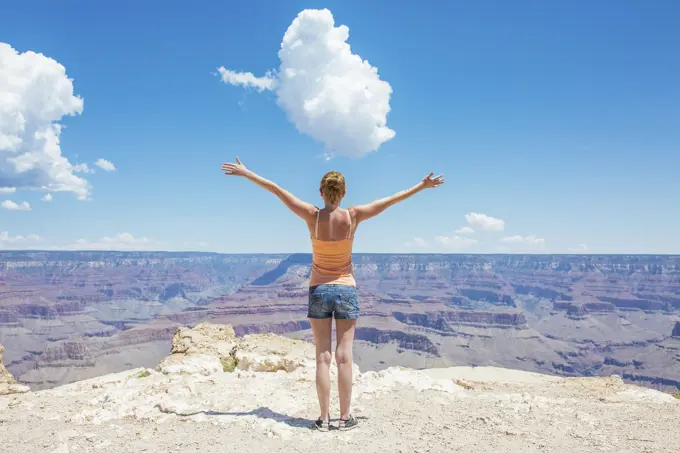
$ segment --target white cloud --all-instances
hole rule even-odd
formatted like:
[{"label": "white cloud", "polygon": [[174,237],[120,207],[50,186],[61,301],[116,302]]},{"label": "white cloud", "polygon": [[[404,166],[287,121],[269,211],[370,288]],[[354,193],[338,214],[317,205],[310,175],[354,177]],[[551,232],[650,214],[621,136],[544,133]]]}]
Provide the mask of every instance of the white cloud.
[{"label": "white cloud", "polygon": [[285,33],[279,51],[280,67],[274,76],[271,72],[264,77],[255,77],[251,72],[233,72],[222,67],[218,69],[225,83],[256,88],[259,92],[266,89],[276,92],[278,105],[285,111],[289,120],[294,123],[298,131],[324,143],[327,158],[339,155],[357,158],[378,150],[381,145],[394,137],[396,133],[386,126],[392,89],[388,82],[380,80],[377,69],[352,51],[348,43],[349,29],[346,25],[336,26],[331,12],[327,9],[319,10],[306,9],[298,14]]},{"label": "white cloud", "polygon": [[47,194],[40,199],[43,201],[44,201],[48,202],[53,200],[53,198],[52,194],[49,193]]},{"label": "white cloud", "polygon": [[499,232],[504,230],[505,224],[503,220],[492,217],[485,214],[475,213],[470,213],[465,215],[466,220],[468,223],[470,225],[481,229],[487,231]]},{"label": "white cloud", "polygon": [[10,236],[8,231],[0,231],[0,249],[23,249],[29,247],[33,244],[40,242],[42,240],[39,236],[34,234],[30,234],[26,236],[16,235],[18,236]]},{"label": "white cloud", "polygon": [[107,160],[99,158],[95,163],[97,166],[106,171],[111,172],[116,171],[116,169],[115,165],[111,162]]},{"label": "white cloud", "polygon": [[203,241],[186,241],[188,242],[184,242],[184,247],[187,248],[193,249],[200,248],[206,248],[210,246],[211,245],[207,242]]},{"label": "white cloud", "polygon": [[89,198],[92,186],[84,179],[75,174],[75,168],[62,153],[60,146],[60,136],[63,127],[58,123],[63,117],[81,114],[83,110],[83,99],[75,95],[72,80],[68,78],[64,67],[56,61],[43,55],[30,51],[19,53],[6,43],[0,43],[0,186],[22,189],[34,189],[73,192],[80,200]]},{"label": "white cloud", "polygon": [[516,235],[502,238],[501,242],[505,243],[514,244],[521,244],[530,246],[541,247],[545,245],[545,239],[534,236],[535,235],[525,236]]},{"label": "white cloud", "polygon": [[6,209],[16,211],[31,211],[31,208],[29,203],[24,201],[19,204],[16,203],[10,200],[4,200],[0,205],[1,206]]},{"label": "white cloud", "polygon": [[457,234],[461,234],[465,235],[468,234],[472,234],[476,231],[470,227],[466,226],[464,227],[459,228],[454,232]]},{"label": "white cloud", "polygon": [[87,164],[85,163],[81,163],[83,164],[77,164],[73,166],[73,172],[76,173],[94,173],[94,170],[89,168]]},{"label": "white cloud", "polygon": [[16,192],[16,188],[12,187],[0,187],[0,194],[3,193],[14,193]]},{"label": "white cloud", "polygon": [[427,246],[428,244],[426,240],[420,237],[416,237],[411,240],[412,241],[408,241],[404,244],[408,247],[420,247],[422,248]]},{"label": "white cloud", "polygon": [[65,249],[72,250],[111,250],[130,251],[159,250],[162,243],[150,239],[146,237],[135,238],[131,233],[120,233],[113,237],[104,237],[97,241],[92,242],[85,238],[80,239],[65,247]]},{"label": "white cloud", "polygon": [[236,72],[220,67],[218,70],[224,83],[243,86],[246,87],[252,87],[256,89],[260,92],[264,90],[273,90],[276,86],[276,79],[269,73],[263,77],[256,77],[250,72]]},{"label": "white cloud", "polygon": [[447,248],[455,250],[459,250],[468,248],[478,243],[478,241],[474,239],[465,237],[457,236],[435,236],[435,242]]},{"label": "white cloud", "polygon": [[579,246],[575,248],[569,248],[569,252],[574,253],[584,253],[588,251],[589,249],[587,245],[585,244],[579,244]]}]

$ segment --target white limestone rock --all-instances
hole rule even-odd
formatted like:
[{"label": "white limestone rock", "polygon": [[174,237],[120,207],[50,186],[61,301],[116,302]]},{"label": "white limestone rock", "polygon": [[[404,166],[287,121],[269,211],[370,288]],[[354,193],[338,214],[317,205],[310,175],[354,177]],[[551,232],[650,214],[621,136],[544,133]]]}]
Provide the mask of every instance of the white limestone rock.
[{"label": "white limestone rock", "polygon": [[0,395],[5,395],[17,393],[25,393],[30,391],[30,388],[27,386],[18,384],[16,380],[6,368],[2,362],[2,358],[4,350],[4,346],[0,343]]}]

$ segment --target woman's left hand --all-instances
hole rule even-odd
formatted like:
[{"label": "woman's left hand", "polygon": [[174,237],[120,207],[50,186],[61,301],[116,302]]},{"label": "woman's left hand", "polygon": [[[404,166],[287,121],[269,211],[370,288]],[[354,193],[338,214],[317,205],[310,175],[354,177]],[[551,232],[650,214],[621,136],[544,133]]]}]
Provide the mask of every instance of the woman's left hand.
[{"label": "woman's left hand", "polygon": [[224,163],[221,168],[225,173],[226,175],[235,176],[244,176],[248,171],[246,167],[241,162],[237,156],[236,159],[236,164],[232,163]]}]

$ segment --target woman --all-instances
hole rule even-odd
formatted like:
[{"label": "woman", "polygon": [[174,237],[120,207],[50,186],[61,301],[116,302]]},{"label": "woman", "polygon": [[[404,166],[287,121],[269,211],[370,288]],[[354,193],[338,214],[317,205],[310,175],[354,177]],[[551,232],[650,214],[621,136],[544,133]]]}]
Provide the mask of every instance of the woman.
[{"label": "woman", "polygon": [[359,316],[359,307],[352,262],[352,249],[355,231],[360,223],[379,214],[389,207],[427,188],[437,187],[445,182],[441,175],[432,178],[432,172],[411,188],[368,204],[343,209],[339,206],[346,193],[345,179],[341,173],[332,171],[325,174],[322,178],[319,191],[325,205],[323,210],[301,200],[272,182],[247,169],[237,157],[235,163],[225,163],[221,168],[227,175],[244,177],[277,196],[290,210],[306,222],[312,241],[312,267],[309,285],[308,316],[312,328],[316,352],[316,385],[320,408],[320,415],[315,424],[319,430],[328,431],[329,425],[331,347],[332,319],[336,320],[336,348],[335,355],[338,371],[338,388],[340,404],[339,429],[345,430],[357,427],[357,422],[350,412],[352,385],[352,347],[356,323]]}]

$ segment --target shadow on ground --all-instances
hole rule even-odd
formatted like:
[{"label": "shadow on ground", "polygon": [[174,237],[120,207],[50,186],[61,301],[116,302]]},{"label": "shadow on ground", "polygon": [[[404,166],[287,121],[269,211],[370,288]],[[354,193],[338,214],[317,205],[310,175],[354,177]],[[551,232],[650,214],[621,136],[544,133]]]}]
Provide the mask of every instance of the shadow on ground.
[{"label": "shadow on ground", "polygon": [[[314,422],[315,420],[297,417],[293,417],[273,411],[266,407],[261,407],[254,410],[246,412],[222,412],[209,410],[204,412],[204,410],[189,412],[180,412],[169,409],[161,410],[162,412],[176,415],[182,417],[187,417],[202,414],[209,416],[231,416],[235,417],[254,416],[262,419],[273,420],[278,423],[282,423],[295,428],[299,428],[314,429]],[[367,417],[357,415],[356,420],[366,420]],[[160,409],[159,405],[155,406]]]}]

